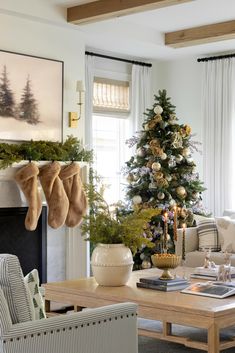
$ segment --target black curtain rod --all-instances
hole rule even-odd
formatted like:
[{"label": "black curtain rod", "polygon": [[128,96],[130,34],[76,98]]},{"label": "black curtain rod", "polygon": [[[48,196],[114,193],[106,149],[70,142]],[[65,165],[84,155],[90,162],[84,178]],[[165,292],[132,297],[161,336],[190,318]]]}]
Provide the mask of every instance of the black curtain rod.
[{"label": "black curtain rod", "polygon": [[87,51],[85,51],[86,56],[87,55],[99,57],[113,60],[129,63],[138,65],[143,66],[152,67],[152,64],[148,63],[141,62],[137,61],[130,60],[122,58],[115,57],[101,54],[96,53]]},{"label": "black curtain rod", "polygon": [[235,53],[231,53],[231,54],[216,56],[202,58],[198,58],[197,61],[198,62],[204,62],[217,60],[230,58],[235,57]]}]

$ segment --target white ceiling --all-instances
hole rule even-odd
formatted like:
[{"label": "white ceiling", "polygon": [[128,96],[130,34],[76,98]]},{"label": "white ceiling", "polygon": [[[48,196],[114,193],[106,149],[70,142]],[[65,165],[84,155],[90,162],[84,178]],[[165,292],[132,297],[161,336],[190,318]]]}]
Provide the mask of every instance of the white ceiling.
[{"label": "white ceiling", "polygon": [[[66,23],[66,7],[77,5],[90,2],[92,0],[25,0],[22,2],[28,2],[28,6],[32,8],[30,13],[32,16],[33,8],[33,3],[40,5],[41,10],[43,6],[47,8],[47,20],[50,20],[59,25],[67,26],[83,33],[88,47],[100,51],[106,51],[138,58],[168,60],[185,57],[193,55],[196,56],[226,52],[235,50],[235,39],[184,48],[175,49],[164,46],[164,34],[162,33],[209,24],[232,20],[235,20],[235,0],[195,0],[191,2],[181,4],[151,11],[144,12],[86,25],[75,26]],[[3,8],[2,3],[15,5],[18,0],[0,0],[0,12]],[[54,8],[60,15],[57,22],[51,12]],[[41,11],[41,18],[43,17],[43,11]]]}]

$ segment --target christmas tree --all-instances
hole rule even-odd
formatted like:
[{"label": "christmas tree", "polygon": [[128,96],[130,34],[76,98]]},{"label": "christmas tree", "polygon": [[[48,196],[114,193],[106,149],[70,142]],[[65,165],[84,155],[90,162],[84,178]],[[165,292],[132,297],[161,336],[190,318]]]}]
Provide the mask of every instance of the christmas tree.
[{"label": "christmas tree", "polygon": [[35,99],[32,91],[31,84],[29,77],[28,76],[26,83],[25,88],[24,86],[23,92],[19,106],[18,111],[20,121],[21,120],[23,120],[30,124],[35,125],[39,123],[40,122],[39,117],[38,107],[36,99]]},{"label": "christmas tree", "polygon": [[15,104],[13,94],[10,88],[10,85],[7,73],[7,70],[5,64],[3,70],[0,80],[0,116],[5,117],[13,117],[14,115],[14,108]]},{"label": "christmas tree", "polygon": [[190,126],[183,124],[179,124],[175,112],[175,106],[171,104],[170,99],[167,95],[166,90],[162,90],[155,96],[155,101],[152,108],[147,110],[146,114],[146,119],[143,124],[143,130],[138,133],[138,135],[130,139],[129,143],[131,147],[136,146],[136,153],[126,164],[127,179],[129,183],[127,190],[127,197],[135,207],[142,208],[147,208],[151,207],[159,209],[159,215],[154,218],[150,225],[153,239],[151,240],[157,245],[152,249],[144,248],[141,253],[137,254],[135,261],[136,265],[140,264],[145,260],[149,261],[150,257],[152,253],[161,251],[163,229],[167,221],[168,239],[168,249],[174,248],[173,239],[176,231],[175,227],[189,226],[193,226],[193,213],[203,213],[201,206],[201,197],[200,193],[204,190],[203,184],[195,170],[196,166],[192,157],[193,150],[197,149],[197,142],[193,142]]}]

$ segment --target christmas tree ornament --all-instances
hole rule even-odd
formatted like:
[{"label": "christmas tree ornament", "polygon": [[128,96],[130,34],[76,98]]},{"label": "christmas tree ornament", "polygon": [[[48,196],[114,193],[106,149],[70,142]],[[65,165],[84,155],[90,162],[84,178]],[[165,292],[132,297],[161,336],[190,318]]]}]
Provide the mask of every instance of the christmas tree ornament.
[{"label": "christmas tree ornament", "polygon": [[140,174],[134,174],[133,176],[133,180],[136,181],[138,180],[140,176],[138,175]]},{"label": "christmas tree ornament", "polygon": [[172,145],[172,147],[176,149],[181,148],[182,148],[183,144],[183,140],[181,135],[177,132],[174,132],[172,135],[171,139]]},{"label": "christmas tree ornament", "polygon": [[177,155],[176,155],[175,159],[177,163],[179,163],[183,160],[183,156],[179,154]]},{"label": "christmas tree ornament", "polygon": [[158,171],[159,172],[154,173],[153,177],[154,177],[155,180],[158,180],[163,178],[164,176],[164,174],[163,173]]},{"label": "christmas tree ornament", "polygon": [[195,163],[194,162],[192,157],[187,157],[189,158],[186,158],[187,163],[191,165],[191,164]]},{"label": "christmas tree ornament", "polygon": [[167,159],[167,154],[166,153],[162,153],[160,156],[161,160],[163,160]]},{"label": "christmas tree ornament", "polygon": [[171,125],[175,125],[177,121],[177,118],[175,114],[170,114],[170,116],[168,120],[168,123]]},{"label": "christmas tree ornament", "polygon": [[143,260],[141,265],[142,269],[147,269],[151,268],[151,262],[150,261],[146,259],[147,260]]},{"label": "christmas tree ornament", "polygon": [[161,168],[161,164],[158,162],[154,162],[151,167],[153,171],[159,171]]},{"label": "christmas tree ornament", "polygon": [[138,157],[144,157],[146,153],[145,149],[141,147],[137,149],[136,153]]},{"label": "christmas tree ornament", "polygon": [[142,197],[139,195],[135,195],[132,199],[133,204],[136,205],[143,203],[142,202]]},{"label": "christmas tree ornament", "polygon": [[187,194],[186,190],[183,186],[179,186],[176,188],[176,192],[179,197],[184,198],[185,198]]},{"label": "christmas tree ornament", "polygon": [[163,192],[159,192],[157,195],[157,196],[159,200],[163,200],[165,198],[165,194]]},{"label": "christmas tree ornament", "polygon": [[156,124],[161,122],[162,120],[162,116],[160,115],[156,115],[154,118],[154,120]]},{"label": "christmas tree ornament", "polygon": [[149,182],[149,189],[157,189],[158,187],[156,183],[155,182],[151,182],[150,184]]},{"label": "christmas tree ornament", "polygon": [[129,173],[126,178],[126,179],[128,183],[132,183],[134,180],[133,174],[131,173]]},{"label": "christmas tree ornament", "polygon": [[167,188],[169,185],[168,181],[165,179],[163,178],[156,181],[156,182],[159,188]]},{"label": "christmas tree ornament", "polygon": [[170,182],[172,180],[172,176],[169,174],[167,175],[165,176],[167,177],[165,177],[168,182]]},{"label": "christmas tree ornament", "polygon": [[149,131],[150,130],[149,125],[147,122],[145,125],[144,123],[144,129],[145,131]]},{"label": "christmas tree ornament", "polygon": [[171,157],[168,163],[169,168],[173,168],[176,166],[176,162],[174,158],[175,157]]},{"label": "christmas tree ornament", "polygon": [[184,157],[188,157],[190,154],[190,149],[187,147],[186,147],[181,151],[183,152],[181,152]]},{"label": "christmas tree ornament", "polygon": [[193,192],[192,195],[193,199],[198,199],[199,197],[199,193],[197,192]]},{"label": "christmas tree ornament", "polygon": [[176,205],[176,201],[173,199],[172,198],[169,202],[170,206],[175,206]]},{"label": "christmas tree ornament", "polygon": [[148,125],[148,129],[151,130],[155,128],[157,122],[153,119],[154,120],[149,121]]},{"label": "christmas tree ornament", "polygon": [[160,115],[163,111],[163,109],[160,105],[156,105],[154,108],[154,112],[156,115]]}]

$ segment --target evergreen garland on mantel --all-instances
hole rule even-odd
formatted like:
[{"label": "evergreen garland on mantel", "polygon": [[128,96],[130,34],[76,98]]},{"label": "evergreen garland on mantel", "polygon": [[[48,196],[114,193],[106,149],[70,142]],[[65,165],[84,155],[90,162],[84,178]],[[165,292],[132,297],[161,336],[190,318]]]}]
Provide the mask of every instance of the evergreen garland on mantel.
[{"label": "evergreen garland on mantel", "polygon": [[23,160],[44,161],[46,160],[51,161],[83,161],[88,163],[92,162],[92,151],[86,150],[82,147],[80,140],[72,136],[68,136],[64,143],[59,142],[43,141],[33,141],[33,140],[16,144],[0,143],[0,169],[4,169],[11,166],[14,163],[18,163]]}]

